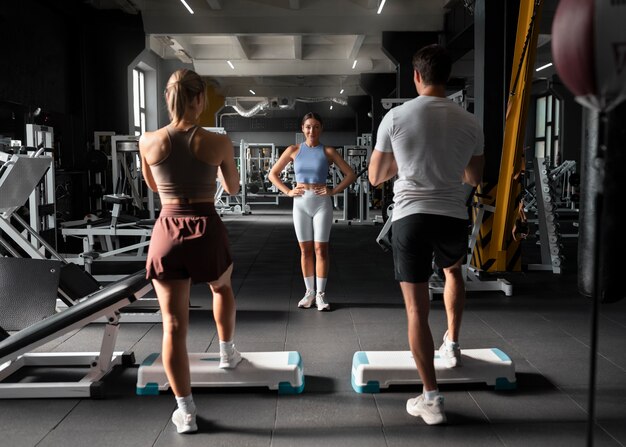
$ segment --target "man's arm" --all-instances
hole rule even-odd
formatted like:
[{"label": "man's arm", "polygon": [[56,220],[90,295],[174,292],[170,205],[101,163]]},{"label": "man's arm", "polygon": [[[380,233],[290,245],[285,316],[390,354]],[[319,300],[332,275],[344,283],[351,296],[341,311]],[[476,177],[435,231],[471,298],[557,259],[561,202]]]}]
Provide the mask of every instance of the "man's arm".
[{"label": "man's arm", "polygon": [[368,169],[368,177],[370,182],[374,187],[394,177],[397,173],[398,169],[393,152],[382,152],[374,149],[371,156]]},{"label": "man's arm", "polygon": [[473,156],[472,157],[469,162],[464,171],[462,182],[475,187],[479,185],[481,181],[483,173],[484,165],[484,155],[483,154],[479,155]]}]

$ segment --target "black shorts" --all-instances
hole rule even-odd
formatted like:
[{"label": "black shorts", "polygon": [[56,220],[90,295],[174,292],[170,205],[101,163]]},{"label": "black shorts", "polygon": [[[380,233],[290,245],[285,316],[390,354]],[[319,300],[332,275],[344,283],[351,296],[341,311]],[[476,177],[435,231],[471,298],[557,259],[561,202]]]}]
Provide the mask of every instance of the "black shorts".
[{"label": "black shorts", "polygon": [[146,266],[148,279],[169,280],[185,279],[190,278],[194,283],[215,281],[232,265],[232,260],[226,228],[215,210],[213,203],[198,203],[183,205],[164,205],[154,227],[148,252]]},{"label": "black shorts", "polygon": [[393,222],[392,229],[392,241],[395,275],[395,279],[402,282],[417,283],[427,282],[433,271],[432,267],[433,257],[438,267],[445,268],[450,267],[461,259],[465,262],[468,251],[469,220],[430,214],[413,214]]}]

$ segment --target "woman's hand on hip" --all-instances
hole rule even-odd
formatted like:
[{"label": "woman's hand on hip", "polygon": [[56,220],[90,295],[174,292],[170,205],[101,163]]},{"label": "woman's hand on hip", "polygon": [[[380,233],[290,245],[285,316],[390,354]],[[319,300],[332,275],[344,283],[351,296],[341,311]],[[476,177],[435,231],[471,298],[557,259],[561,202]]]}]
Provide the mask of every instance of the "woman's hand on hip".
[{"label": "woman's hand on hip", "polygon": [[290,197],[302,196],[304,193],[304,187],[298,185],[294,188],[289,190],[287,195]]},{"label": "woman's hand on hip", "polygon": [[333,189],[323,185],[319,185],[321,186],[317,186],[313,189],[316,195],[326,196],[330,196],[334,195],[334,191]]}]

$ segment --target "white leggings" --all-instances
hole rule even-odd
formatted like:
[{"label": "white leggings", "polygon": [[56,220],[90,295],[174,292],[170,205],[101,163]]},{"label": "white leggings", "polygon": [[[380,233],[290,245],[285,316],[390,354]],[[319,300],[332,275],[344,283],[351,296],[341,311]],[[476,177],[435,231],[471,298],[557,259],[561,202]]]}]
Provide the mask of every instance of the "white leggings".
[{"label": "white leggings", "polygon": [[304,190],[304,195],[294,197],[293,204],[293,218],[296,235],[299,242],[315,241],[316,242],[328,242],[333,218],[332,200],[330,196],[324,196],[316,195],[313,190]]}]

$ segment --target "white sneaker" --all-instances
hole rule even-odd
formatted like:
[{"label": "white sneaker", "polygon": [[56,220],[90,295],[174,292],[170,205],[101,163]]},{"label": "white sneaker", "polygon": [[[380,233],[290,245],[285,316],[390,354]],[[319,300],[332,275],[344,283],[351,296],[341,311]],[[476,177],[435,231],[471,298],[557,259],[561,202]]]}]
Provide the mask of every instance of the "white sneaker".
[{"label": "white sneaker", "polygon": [[298,306],[300,308],[310,308],[315,300],[316,296],[316,294],[314,290],[308,289],[310,290],[307,290],[303,298],[299,301]]},{"label": "white sneaker", "polygon": [[320,292],[316,294],[315,299],[317,308],[319,311],[330,310],[330,306],[328,302],[326,301],[325,296],[325,292]]},{"label": "white sneaker", "polygon": [[243,359],[240,352],[235,348],[233,347],[232,351],[229,352],[225,351],[220,352],[220,359],[219,368],[226,369],[232,369],[236,367]]},{"label": "white sneaker", "polygon": [[444,412],[443,397],[439,395],[433,401],[426,401],[423,395],[420,395],[415,398],[409,399],[407,401],[406,409],[409,414],[416,417],[421,417],[427,425],[434,425],[446,423],[446,416]]},{"label": "white sneaker", "polygon": [[182,434],[187,433],[192,433],[197,431],[198,427],[196,421],[196,413],[184,413],[179,407],[173,412],[171,420],[177,428],[177,432]]},{"label": "white sneaker", "polygon": [[448,333],[447,330],[443,338],[443,343],[439,349],[438,353],[440,357],[448,368],[453,368],[461,365],[461,352],[460,347],[458,343],[452,343],[451,345],[446,342]]}]

